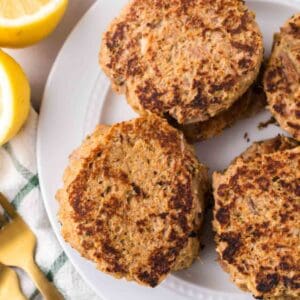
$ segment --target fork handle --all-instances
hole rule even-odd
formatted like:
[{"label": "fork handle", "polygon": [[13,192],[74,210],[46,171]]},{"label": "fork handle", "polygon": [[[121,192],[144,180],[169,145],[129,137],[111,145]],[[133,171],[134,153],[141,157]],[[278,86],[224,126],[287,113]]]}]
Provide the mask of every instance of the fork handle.
[{"label": "fork handle", "polygon": [[26,271],[33,281],[38,289],[41,293],[45,300],[62,300],[64,299],[57,289],[46,277],[34,261],[35,260],[31,260],[24,266],[24,270]]},{"label": "fork handle", "polygon": [[12,269],[6,266],[4,266],[0,264],[0,286],[1,284],[0,293],[0,299],[7,299],[22,300],[26,300],[26,299],[20,288],[19,283],[19,279],[17,273]]}]

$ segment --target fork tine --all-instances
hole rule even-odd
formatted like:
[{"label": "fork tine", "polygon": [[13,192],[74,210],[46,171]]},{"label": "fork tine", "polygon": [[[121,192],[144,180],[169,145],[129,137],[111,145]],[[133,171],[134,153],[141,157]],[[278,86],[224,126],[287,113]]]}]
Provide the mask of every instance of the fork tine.
[{"label": "fork tine", "polygon": [[6,224],[7,222],[6,218],[0,213],[0,227]]},{"label": "fork tine", "polygon": [[5,196],[1,193],[0,194],[0,203],[1,205],[5,210],[11,218],[13,218],[17,217],[17,214],[14,208],[8,201]]}]

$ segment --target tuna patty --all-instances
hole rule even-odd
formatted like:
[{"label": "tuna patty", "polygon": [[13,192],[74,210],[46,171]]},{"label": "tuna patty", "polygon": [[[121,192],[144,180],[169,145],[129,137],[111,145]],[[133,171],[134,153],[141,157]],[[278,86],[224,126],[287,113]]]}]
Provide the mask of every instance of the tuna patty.
[{"label": "tuna patty", "polygon": [[300,14],[297,14],[287,21],[285,25],[281,29],[280,33],[275,35],[275,39],[272,54],[265,74],[264,83],[270,110],[282,128],[294,136],[298,140],[300,141]]},{"label": "tuna patty", "polygon": [[293,297],[298,300],[300,296],[300,163],[300,144],[293,140],[279,136],[275,139],[255,144],[232,163],[224,173],[213,173],[213,187],[215,203],[213,224],[216,235],[217,250],[221,264],[226,271],[230,273],[232,280],[241,288],[252,293],[256,297],[264,299],[287,299],[283,297]]},{"label": "tuna patty", "polygon": [[242,0],[216,0],[212,1],[196,0],[132,0],[112,23],[103,37],[100,55],[100,65],[111,80],[115,91],[125,94],[130,105],[141,114],[154,113],[161,116],[171,116],[180,124],[187,124],[206,120],[229,108],[232,104],[244,94],[257,77],[263,57],[263,43],[260,30],[255,20],[254,13],[247,8]]},{"label": "tuna patty", "polygon": [[154,116],[149,116],[110,126],[101,126],[72,154],[69,165],[64,176],[64,187],[56,194],[60,205],[59,217],[62,224],[62,235],[80,254],[96,263],[100,270],[118,278],[124,278],[152,287],[156,286],[172,271],[189,267],[199,254],[199,233],[203,216],[205,194],[209,188],[207,170],[197,159],[191,147],[185,141],[182,134],[168,125],[166,121]]}]

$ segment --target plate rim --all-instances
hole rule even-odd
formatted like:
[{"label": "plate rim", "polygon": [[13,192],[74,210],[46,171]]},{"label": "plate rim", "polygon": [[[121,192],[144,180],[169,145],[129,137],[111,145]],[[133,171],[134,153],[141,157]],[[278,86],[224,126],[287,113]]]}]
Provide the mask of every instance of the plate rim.
[{"label": "plate rim", "polygon": [[108,298],[99,290],[94,286],[80,269],[78,265],[70,254],[60,232],[57,227],[58,220],[52,214],[50,207],[44,187],[44,181],[43,176],[39,176],[42,174],[41,151],[41,129],[42,115],[45,114],[44,105],[44,101],[46,97],[48,91],[52,82],[64,51],[65,51],[67,44],[78,29],[85,20],[97,7],[102,5],[103,0],[96,0],[79,19],[74,26],[65,39],[52,65],[46,81],[43,93],[42,98],[39,115],[37,128],[36,149],[37,167],[37,171],[39,179],[39,186],[43,203],[47,214],[48,219],[50,223],[51,227],[60,246],[70,262],[79,275],[84,281],[92,290],[97,296],[101,297],[101,300],[108,300]]}]

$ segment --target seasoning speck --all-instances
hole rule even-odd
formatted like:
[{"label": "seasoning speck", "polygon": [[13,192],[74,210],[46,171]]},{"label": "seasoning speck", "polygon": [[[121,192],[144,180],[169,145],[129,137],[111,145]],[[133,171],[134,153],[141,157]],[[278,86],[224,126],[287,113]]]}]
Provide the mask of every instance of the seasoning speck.
[{"label": "seasoning speck", "polygon": [[248,144],[250,141],[250,140],[248,132],[247,131],[244,135],[244,138],[247,142]]},{"label": "seasoning speck", "polygon": [[277,122],[274,117],[271,117],[270,119],[264,122],[260,122],[258,126],[258,129],[261,130],[266,128],[270,125],[273,124],[277,126],[278,126]]}]

